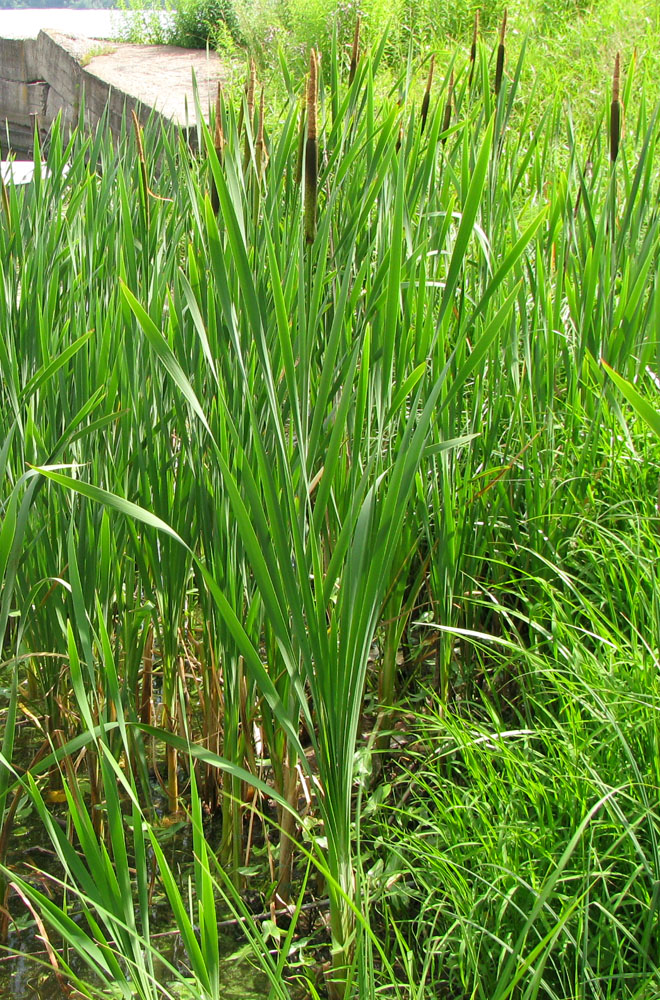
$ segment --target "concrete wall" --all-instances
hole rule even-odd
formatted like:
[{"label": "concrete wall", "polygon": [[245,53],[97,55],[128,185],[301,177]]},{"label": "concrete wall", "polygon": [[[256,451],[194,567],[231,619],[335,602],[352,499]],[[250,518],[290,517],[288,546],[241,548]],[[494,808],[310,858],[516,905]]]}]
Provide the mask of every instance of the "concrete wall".
[{"label": "concrete wall", "polygon": [[[123,89],[123,76],[111,83],[93,68],[103,61],[104,52],[111,52],[120,47],[84,38],[76,38],[53,31],[41,30],[36,38],[14,39],[0,38],[0,150],[4,159],[9,151],[19,158],[31,156],[33,145],[33,130],[37,126],[43,138],[60,110],[65,128],[69,128],[78,122],[82,106],[85,126],[94,127],[107,107],[110,126],[115,133],[119,132],[123,116],[134,109],[144,123],[150,115],[159,114],[147,100],[141,99]],[[176,121],[178,115],[169,113],[161,116]],[[162,82],[165,92],[168,85],[166,77]]]}]

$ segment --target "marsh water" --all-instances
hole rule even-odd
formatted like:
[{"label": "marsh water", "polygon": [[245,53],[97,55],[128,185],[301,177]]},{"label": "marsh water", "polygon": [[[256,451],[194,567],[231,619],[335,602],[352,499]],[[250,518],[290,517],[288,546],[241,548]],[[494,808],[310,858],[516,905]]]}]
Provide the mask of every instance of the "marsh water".
[{"label": "marsh water", "polygon": [[[12,892],[9,902],[11,921],[6,949],[0,949],[0,1000],[59,1000],[65,996],[63,984],[53,972],[41,934],[30,912],[16,893]],[[7,867],[51,898],[62,896],[58,881],[62,872],[56,853],[43,825],[26,798],[19,805],[9,841]],[[225,1000],[261,1000],[269,994],[266,977],[251,964],[240,929],[232,919],[226,919],[219,928],[222,992]],[[153,800],[156,811],[155,827],[160,845],[181,886],[186,885],[193,862],[192,829],[186,820],[169,821],[165,813],[166,800],[158,783],[154,781]],[[164,892],[155,887],[150,911],[151,943],[163,961],[154,960],[155,975],[164,983],[168,982],[166,963],[171,963],[184,978],[187,973],[185,953],[178,934],[174,931],[172,912]],[[30,742],[26,727],[19,727],[18,745],[14,754],[14,761],[18,768],[26,767],[38,748]],[[59,804],[63,794],[55,789],[45,793],[52,816],[63,828],[66,824],[66,805]],[[94,983],[83,965],[71,951],[66,958],[72,969],[82,980]],[[220,841],[221,822],[219,817],[208,821],[207,836],[210,844]],[[72,905],[70,914],[74,920],[84,923],[84,918]],[[55,954],[61,952],[57,936],[53,935],[51,942]],[[107,995],[99,989],[98,1000]],[[172,995],[180,995],[172,988]]]}]

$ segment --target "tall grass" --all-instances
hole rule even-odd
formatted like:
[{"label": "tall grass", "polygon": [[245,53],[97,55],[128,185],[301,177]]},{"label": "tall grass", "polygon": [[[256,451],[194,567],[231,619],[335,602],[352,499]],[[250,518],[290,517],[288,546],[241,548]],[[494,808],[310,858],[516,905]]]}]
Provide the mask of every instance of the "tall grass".
[{"label": "tall grass", "polygon": [[[167,130],[125,128],[116,149],[103,122],[95,135],[51,133],[45,175],[27,189],[9,188],[0,226],[2,411],[0,568],[3,659],[13,674],[0,781],[0,819],[12,801],[31,801],[61,864],[52,899],[0,857],[14,913],[20,899],[82,958],[103,985],[85,985],[64,952],[52,962],[86,994],[119,987],[123,996],[222,996],[216,935],[220,897],[247,918],[244,885],[258,827],[266,856],[262,907],[292,920],[274,931],[278,951],[247,921],[248,941],[267,971],[272,996],[288,996],[300,909],[320,890],[329,908],[325,978],[308,989],[335,998],[465,991],[474,996],[651,996],[657,982],[654,924],[657,907],[657,575],[655,571],[657,452],[615,393],[600,361],[642,386],[658,363],[656,115],[643,106],[612,157],[605,112],[586,149],[575,139],[571,115],[557,103],[536,126],[516,105],[524,60],[504,66],[504,24],[495,78],[482,44],[441,78],[427,67],[423,106],[415,101],[407,66],[390,98],[377,100],[374,82],[388,40],[345,67],[336,58],[324,79],[312,65],[269,133],[253,70],[240,108],[219,99],[210,126],[199,120],[200,156]],[[194,833],[188,891],[160,848],[155,784],[162,786],[168,814],[188,817]],[[156,878],[167,898],[188,966],[158,973],[148,902]],[[46,754],[23,774],[15,758],[15,722],[22,712],[44,734]],[[49,790],[68,800],[70,835],[57,824]],[[220,843],[208,842],[203,811],[223,813]],[[623,691],[640,719],[629,727],[615,701]],[[393,846],[373,832],[386,816]],[[615,100],[631,91],[622,66]]]}]

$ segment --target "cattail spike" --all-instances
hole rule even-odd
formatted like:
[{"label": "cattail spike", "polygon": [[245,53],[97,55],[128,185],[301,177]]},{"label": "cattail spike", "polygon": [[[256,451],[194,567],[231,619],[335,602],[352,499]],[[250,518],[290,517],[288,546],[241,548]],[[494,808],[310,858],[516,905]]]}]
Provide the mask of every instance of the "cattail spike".
[{"label": "cattail spike", "polygon": [[475,10],[474,18],[473,35],[470,53],[470,71],[468,85],[471,86],[472,82],[476,60],[479,25],[479,10]]},{"label": "cattail spike", "polygon": [[258,129],[256,149],[257,172],[260,180],[267,165],[268,157],[265,145],[264,132],[264,90],[262,87],[260,98]]},{"label": "cattail spike", "polygon": [[613,78],[612,99],[610,114],[610,160],[614,164],[618,156],[621,136],[622,118],[622,106],[619,98],[620,90],[620,54],[616,53]]},{"label": "cattail spike", "polygon": [[505,9],[500,30],[500,37],[497,54],[494,91],[496,96],[500,93],[503,76],[503,72],[505,59],[505,46],[504,41],[506,32],[507,18],[507,12]]},{"label": "cattail spike", "polygon": [[[257,80],[256,73],[256,66],[253,58],[250,58],[248,77],[245,88],[247,117],[244,150],[243,167],[245,171],[250,159],[250,138],[254,124],[255,93]],[[242,118],[242,108],[241,111],[241,118],[239,122],[239,133],[243,123]]]},{"label": "cattail spike", "polygon": [[[224,98],[221,82],[218,82],[215,111],[215,121],[214,144],[215,150],[219,163],[222,164],[224,155],[225,140],[222,122],[222,109]],[[212,208],[216,216],[219,210],[219,196],[215,180],[211,171],[210,184],[210,195]]]},{"label": "cattail spike", "polygon": [[[454,84],[454,74],[452,69],[450,76],[448,86],[447,98],[445,106],[442,129],[443,133],[446,133],[449,128],[451,121],[451,115]],[[446,134],[442,139],[443,145],[446,141]]]},{"label": "cattail spike", "polygon": [[620,53],[616,52],[613,77],[613,101],[618,101],[620,97]]},{"label": "cattail spike", "polygon": [[214,145],[219,159],[221,160],[224,152],[225,142],[222,119],[222,110],[224,102],[224,96],[221,82],[218,82],[215,110],[215,124]]},{"label": "cattail spike", "polygon": [[318,170],[317,119],[318,82],[317,77],[318,69],[316,51],[312,48],[310,56],[310,69],[307,90],[307,136],[305,158],[305,216],[304,220],[305,236],[307,243],[313,243],[316,231],[317,188]]},{"label": "cattail spike", "polygon": [[358,14],[355,27],[349,73],[349,86],[351,85],[354,79],[359,58],[359,42],[361,22],[360,16]]},{"label": "cattail spike", "polygon": [[305,103],[305,99],[303,99],[301,105],[299,123],[298,143],[294,179],[296,186],[300,185],[302,177],[302,172],[305,148],[305,128],[306,116],[305,112],[306,108]]},{"label": "cattail spike", "polygon": [[251,58],[250,63],[249,74],[247,86],[247,105],[250,121],[251,124],[252,122],[255,104],[256,80],[256,66],[253,58]]},{"label": "cattail spike", "polygon": [[432,55],[426,87],[421,108],[421,132],[423,133],[426,123],[430,101],[430,94],[433,77],[435,61],[435,55]]}]

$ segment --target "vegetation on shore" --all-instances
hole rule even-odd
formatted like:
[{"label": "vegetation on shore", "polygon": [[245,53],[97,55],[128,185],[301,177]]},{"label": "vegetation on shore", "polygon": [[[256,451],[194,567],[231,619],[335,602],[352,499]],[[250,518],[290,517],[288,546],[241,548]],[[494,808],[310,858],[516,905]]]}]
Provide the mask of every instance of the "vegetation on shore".
[{"label": "vegetation on shore", "polygon": [[[543,110],[519,99],[525,49],[512,59],[504,23],[493,55],[479,39],[445,68],[411,56],[384,97],[374,82],[389,52],[387,35],[366,51],[354,26],[347,46],[335,35],[322,66],[312,51],[305,81],[283,60],[285,106],[270,127],[254,62],[240,103],[219,99],[195,155],[178,135],[128,122],[117,148],[103,122],[92,137],[79,128],[66,142],[57,122],[31,187],[3,187],[0,215],[0,428],[0,621],[4,699],[0,778],[0,851],[4,938],[14,945],[26,921],[35,922],[56,982],[87,997],[223,997],[222,928],[233,921],[275,997],[631,998],[649,1000],[659,992],[660,849],[658,429],[659,339],[657,110],[636,93],[634,60],[614,58],[590,133],[558,99]],[[55,857],[49,867],[23,863],[18,829],[37,824]],[[165,949],[153,911],[159,899],[178,947]],[[173,822],[189,835],[176,857],[168,851]]]}]

